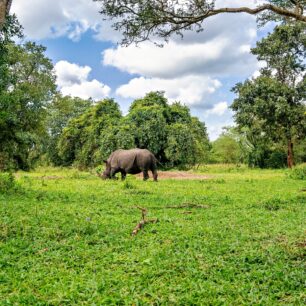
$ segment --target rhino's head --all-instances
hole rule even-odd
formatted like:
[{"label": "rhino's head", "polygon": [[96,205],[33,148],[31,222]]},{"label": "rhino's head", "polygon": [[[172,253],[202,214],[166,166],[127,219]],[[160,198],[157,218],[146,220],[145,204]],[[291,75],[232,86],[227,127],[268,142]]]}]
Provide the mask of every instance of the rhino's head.
[{"label": "rhino's head", "polygon": [[101,176],[102,179],[109,179],[111,178],[110,174],[111,170],[111,167],[109,163],[106,160],[104,161],[105,165],[105,169]]}]

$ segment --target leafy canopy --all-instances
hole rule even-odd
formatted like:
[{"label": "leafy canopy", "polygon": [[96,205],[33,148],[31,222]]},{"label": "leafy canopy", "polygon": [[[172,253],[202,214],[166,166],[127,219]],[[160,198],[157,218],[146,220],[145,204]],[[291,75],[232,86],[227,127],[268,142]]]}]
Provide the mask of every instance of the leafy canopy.
[{"label": "leafy canopy", "polygon": [[24,169],[28,169],[30,165],[29,158],[32,152],[36,150],[39,142],[39,138],[45,136],[45,129],[44,120],[46,116],[46,109],[47,105],[51,100],[56,89],[55,80],[52,62],[44,55],[45,47],[36,44],[32,42],[27,42],[18,46],[13,40],[14,35],[21,36],[21,30],[20,26],[15,18],[9,18],[0,35],[1,39],[0,44],[1,53],[0,54],[0,159],[0,169],[20,168]]},{"label": "leafy canopy", "polygon": [[256,133],[273,142],[282,142],[287,143],[288,157],[288,166],[291,167],[293,162],[293,141],[305,138],[306,128],[306,107],[304,102],[306,97],[305,59],[306,53],[306,25],[302,24],[290,24],[276,27],[273,33],[269,34],[268,37],[257,43],[256,47],[252,49],[252,53],[258,56],[258,59],[266,61],[266,67],[261,70],[261,76],[255,79],[245,81],[236,85],[233,90],[238,96],[234,101],[231,107],[235,112],[234,116],[237,124],[241,128],[247,128],[249,140],[259,139]]},{"label": "leafy canopy", "polygon": [[185,166],[206,160],[209,145],[207,133],[205,125],[196,118],[191,117],[189,108],[177,102],[170,106],[167,100],[162,92],[152,92],[147,94],[144,98],[135,100],[131,105],[129,112],[125,117],[122,117],[118,105],[113,100],[107,99],[100,102],[96,105],[89,108],[84,114],[69,121],[68,125],[60,136],[58,144],[59,154],[66,165],[75,164],[81,167],[86,167],[101,164],[102,160],[107,158],[113,151],[120,148],[127,149],[136,147],[141,148],[146,148],[152,151],[161,162],[174,166]]}]

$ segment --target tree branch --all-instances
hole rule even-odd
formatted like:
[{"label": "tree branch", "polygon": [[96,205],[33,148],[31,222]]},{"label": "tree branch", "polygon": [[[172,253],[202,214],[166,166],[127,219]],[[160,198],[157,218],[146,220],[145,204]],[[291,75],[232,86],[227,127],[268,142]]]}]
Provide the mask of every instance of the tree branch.
[{"label": "tree branch", "polygon": [[102,2],[101,14],[110,18],[118,18],[114,24],[114,28],[122,32],[124,38],[122,44],[126,45],[141,42],[147,40],[153,36],[159,37],[167,40],[171,34],[176,33],[182,35],[182,31],[195,29],[197,31],[203,30],[203,21],[208,18],[220,14],[244,13],[252,15],[256,15],[269,12],[281,17],[291,18],[301,22],[306,23],[306,17],[303,13],[304,3],[298,0],[290,0],[285,6],[275,5],[272,1],[254,8],[246,7],[226,8],[228,7],[218,8],[214,8],[214,1],[203,0],[199,1],[193,0],[186,1],[182,4],[178,4],[177,0],[134,1],[130,0],[93,0]]}]

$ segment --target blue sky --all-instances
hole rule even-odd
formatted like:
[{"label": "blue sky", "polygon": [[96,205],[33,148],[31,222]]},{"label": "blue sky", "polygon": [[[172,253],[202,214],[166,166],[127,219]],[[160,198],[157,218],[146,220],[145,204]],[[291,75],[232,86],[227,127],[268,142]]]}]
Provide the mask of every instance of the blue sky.
[{"label": "blue sky", "polygon": [[[120,33],[114,32],[109,21],[103,21],[98,12],[99,8],[98,3],[86,0],[27,0],[14,0],[12,10],[17,16],[24,28],[26,38],[47,46],[47,55],[54,62],[58,88],[64,94],[97,100],[112,96],[121,106],[123,113],[126,113],[131,102],[136,98],[144,96],[146,92],[153,90],[163,90],[169,101],[180,101],[190,107],[192,113],[206,123],[212,141],[222,132],[222,127],[234,124],[229,107],[235,97],[230,90],[235,84],[257,73],[261,65],[249,51],[262,36],[266,35],[267,29],[257,29],[255,17],[244,14],[226,15],[217,16],[205,21],[203,33],[186,32],[184,38],[173,37],[162,49],[147,41],[137,47],[133,45],[125,48],[117,44],[120,40]],[[222,6],[226,5],[237,6],[241,5],[241,0],[217,0],[217,5]],[[253,0],[244,0],[243,5],[255,5]]]}]

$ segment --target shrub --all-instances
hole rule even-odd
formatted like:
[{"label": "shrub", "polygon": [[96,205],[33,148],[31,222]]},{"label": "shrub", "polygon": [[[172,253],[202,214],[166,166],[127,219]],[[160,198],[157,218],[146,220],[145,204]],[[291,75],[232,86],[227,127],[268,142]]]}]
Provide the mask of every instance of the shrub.
[{"label": "shrub", "polygon": [[306,180],[306,165],[302,165],[304,166],[297,167],[291,170],[290,169],[289,175],[288,173],[289,178],[299,180]]},{"label": "shrub", "polygon": [[287,157],[285,152],[279,151],[275,151],[273,152],[272,152],[266,161],[266,167],[268,168],[272,168],[276,169],[278,168],[282,168],[286,167],[287,162],[286,159]]},{"label": "shrub", "polygon": [[5,193],[13,190],[17,188],[16,184],[14,176],[13,177],[12,173],[0,173],[0,193]]}]

